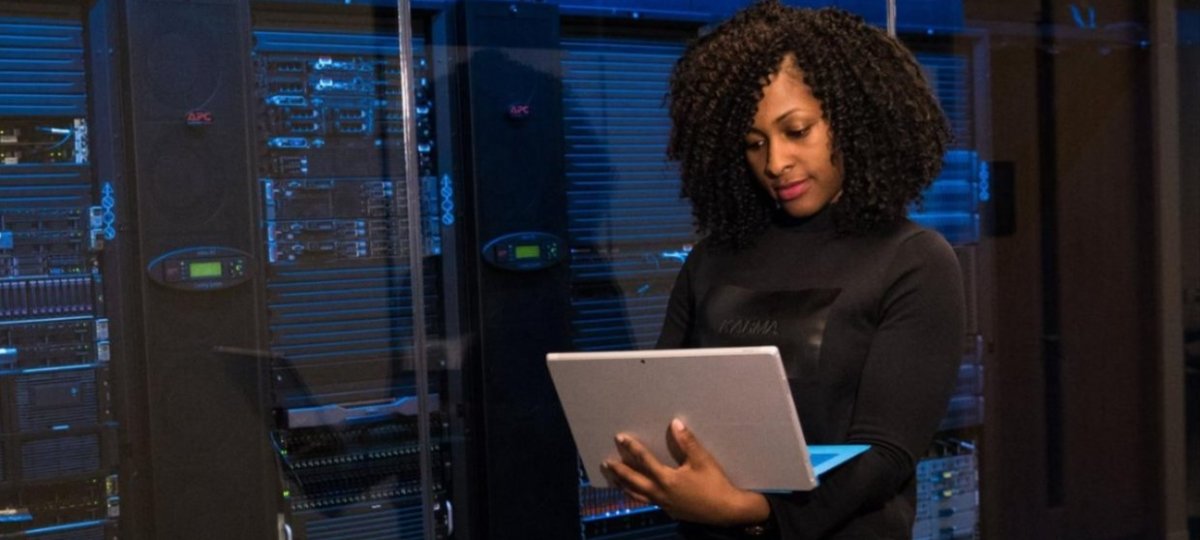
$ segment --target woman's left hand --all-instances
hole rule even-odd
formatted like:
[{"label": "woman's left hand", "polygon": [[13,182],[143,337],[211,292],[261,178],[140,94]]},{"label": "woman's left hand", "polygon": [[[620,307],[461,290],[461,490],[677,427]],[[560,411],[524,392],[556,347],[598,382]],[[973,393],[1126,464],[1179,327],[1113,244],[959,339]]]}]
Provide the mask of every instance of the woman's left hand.
[{"label": "woman's left hand", "polygon": [[638,501],[657,505],[674,519],[706,524],[727,526],[763,522],[770,516],[770,510],[765,498],[760,494],[739,489],[730,482],[720,465],[697,440],[692,432],[677,419],[671,422],[668,446],[679,467],[665,466],[638,440],[626,434],[617,434],[616,441],[622,461],[606,461],[603,467],[612,483],[620,487],[632,498]]}]

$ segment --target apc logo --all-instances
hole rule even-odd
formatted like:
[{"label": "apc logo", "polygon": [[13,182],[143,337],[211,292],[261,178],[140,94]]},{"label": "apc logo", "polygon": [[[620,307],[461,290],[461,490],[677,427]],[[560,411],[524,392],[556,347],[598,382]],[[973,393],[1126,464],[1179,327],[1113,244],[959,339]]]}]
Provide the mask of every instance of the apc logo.
[{"label": "apc logo", "polygon": [[514,120],[523,120],[532,115],[533,111],[531,105],[527,104],[511,104],[508,108],[507,113],[508,117]]},{"label": "apc logo", "polygon": [[187,112],[185,119],[188,126],[205,126],[210,125],[215,121],[211,111],[197,109]]}]

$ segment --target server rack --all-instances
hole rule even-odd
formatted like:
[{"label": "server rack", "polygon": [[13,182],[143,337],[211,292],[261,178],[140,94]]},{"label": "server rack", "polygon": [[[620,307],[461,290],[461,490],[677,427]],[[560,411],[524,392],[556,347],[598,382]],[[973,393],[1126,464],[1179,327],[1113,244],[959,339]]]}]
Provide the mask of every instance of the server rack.
[{"label": "server rack", "polygon": [[112,380],[124,367],[112,355],[109,317],[113,304],[104,296],[104,283],[110,276],[105,247],[114,236],[111,185],[101,182],[92,144],[87,49],[83,10],[73,4],[0,4],[0,382],[0,537],[31,535],[101,539],[115,534],[120,513],[122,477],[118,468],[117,419]]},{"label": "server rack", "polygon": [[[38,285],[89,276],[73,319],[24,334],[30,316],[7,320],[0,385],[18,404],[0,403],[4,422],[0,501],[31,501],[0,523],[0,532],[114,536],[119,515],[123,537],[323,537],[339,534],[482,537],[657,537],[672,528],[663,514],[581,484],[573,449],[540,360],[544,351],[648,346],[656,336],[666,292],[691,243],[690,219],[659,148],[666,131],[650,117],[673,56],[706,16],[681,11],[640,21],[573,17],[552,4],[428,3],[412,28],[416,174],[404,162],[398,27],[393,4],[381,1],[348,7],[329,2],[207,2],[107,1],[12,7],[4,20],[76,31],[44,65],[75,65],[85,82],[45,69],[51,86],[92,90],[38,98],[45,111],[16,96],[2,118],[47,149],[72,129],[68,144],[4,167],[9,194],[33,191],[67,201],[69,220],[22,221],[32,199],[3,198],[6,221],[75,240],[42,242],[0,231],[0,256],[50,261],[40,272],[2,277],[4,282]],[[975,276],[978,213],[961,207],[980,188],[978,144],[956,149],[922,216],[958,244],[969,275]],[[921,525],[941,536],[973,531],[974,457],[948,457],[919,466],[931,512],[957,521]],[[947,425],[954,453],[968,448],[980,419],[982,361],[965,364],[961,396]],[[415,364],[411,254],[422,259],[427,370],[423,384]],[[53,441],[49,456],[66,469],[29,483],[19,466],[26,440]],[[955,52],[921,58],[939,81],[961,81],[980,68],[963,64]],[[39,432],[29,413],[56,395],[72,403]],[[620,221],[648,206],[662,212],[653,236]],[[470,135],[472,146],[460,170],[452,156],[455,137]],[[418,219],[400,185],[419,181]],[[29,372],[23,359],[33,358],[55,369]],[[424,235],[414,244],[404,235],[418,220]],[[535,248],[538,261],[503,259]],[[978,339],[969,337],[967,350],[978,358]],[[461,102],[454,85],[464,76]]]},{"label": "server rack", "polygon": [[[432,499],[437,515],[436,537],[448,534],[449,422],[440,411],[440,394],[435,390],[426,396],[430,403],[428,446],[421,445],[418,370],[412,357],[415,331],[434,339],[444,337],[438,257],[442,253],[441,216],[433,123],[432,81],[427,50],[420,39],[415,39],[416,119],[421,217],[409,215],[406,168],[404,92],[398,27],[380,32],[373,17],[353,26],[345,21],[352,14],[340,13],[348,30],[290,26],[265,11],[256,12],[254,63],[260,158],[258,172],[264,221],[273,391],[277,425],[273,436],[284,472],[284,496],[292,514],[290,524],[299,538],[326,538],[371,527],[379,538],[424,535],[424,499]],[[413,286],[410,249],[427,262],[423,290]],[[410,246],[405,233],[423,219],[421,245]],[[413,313],[417,294],[424,294],[424,329],[419,328]],[[446,365],[442,349],[430,348],[429,362]],[[429,485],[422,483],[423,464],[433,467]]]},{"label": "server rack", "polygon": [[[0,250],[23,286],[6,287],[27,296],[28,284],[57,286],[70,308],[56,308],[64,322],[35,336],[22,327],[5,336],[5,396],[25,396],[4,426],[4,533],[117,537],[118,479],[130,478],[120,536],[193,538],[324,538],[354,531],[359,537],[449,536],[453,453],[461,454],[461,424],[451,417],[460,398],[457,344],[442,338],[458,324],[444,315],[455,310],[458,296],[443,293],[443,276],[455,274],[455,262],[443,264],[443,255],[455,253],[456,218],[449,145],[438,140],[437,124],[447,123],[432,106],[434,54],[396,23],[398,10],[384,1],[370,6],[329,6],[326,2],[64,2],[60,8],[37,8],[70,21],[75,38],[55,38],[66,51],[15,61],[68,68],[95,91],[85,97],[80,84],[51,72],[54,78],[35,82],[80,93],[15,102],[15,110],[31,119],[11,119],[31,146],[5,169],[36,179],[5,190],[29,198],[29,190],[59,206],[83,205],[56,220],[29,221],[34,199],[14,198],[5,208],[5,242]],[[71,250],[29,241],[15,226],[60,237],[83,255],[68,261]],[[120,306],[113,311],[112,378],[107,367],[109,349],[103,299]],[[89,168],[86,103],[94,105],[95,169]],[[124,409],[120,431],[111,420],[110,379]],[[74,345],[73,357],[93,356],[90,366],[66,360],[67,339],[93,344]],[[32,274],[35,255],[61,266]],[[429,32],[444,32],[428,14],[417,27]],[[16,421],[52,421],[44,434]],[[53,174],[32,170],[31,161],[53,163]],[[23,312],[6,318],[14,325],[30,322]],[[40,420],[32,408],[58,407]],[[416,219],[426,233],[415,244]],[[24,454],[31,473],[16,467]],[[404,96],[409,83],[417,87],[416,96]],[[80,425],[96,414],[99,426]],[[31,151],[48,147],[53,157]]]},{"label": "server rack", "polygon": [[[265,481],[256,495],[267,499],[246,516],[256,532],[235,532],[234,536],[271,534],[312,540],[351,534],[364,538],[449,536],[451,529],[451,430],[449,376],[443,339],[446,329],[440,260],[447,249],[442,243],[443,220],[453,209],[448,176],[438,174],[440,149],[436,139],[429,50],[396,23],[397,10],[386,5],[331,8],[314,3],[236,3],[228,8],[236,11],[245,46],[219,61],[244,86],[227,90],[242,108],[227,115],[243,132],[249,154],[246,168],[231,175],[244,191],[238,218],[247,222],[246,265],[253,265],[252,294],[237,295],[254,315],[255,341],[204,344],[232,363],[254,366],[241,388],[259,408],[256,448],[259,458],[250,464]],[[193,5],[156,22],[157,31],[191,32],[209,26]],[[196,276],[196,270],[224,252],[187,251],[166,261]],[[180,518],[162,516],[155,531],[179,527]],[[152,43],[130,43],[130,52]],[[411,231],[424,230],[416,244]],[[130,23],[147,18],[131,14]]]}]

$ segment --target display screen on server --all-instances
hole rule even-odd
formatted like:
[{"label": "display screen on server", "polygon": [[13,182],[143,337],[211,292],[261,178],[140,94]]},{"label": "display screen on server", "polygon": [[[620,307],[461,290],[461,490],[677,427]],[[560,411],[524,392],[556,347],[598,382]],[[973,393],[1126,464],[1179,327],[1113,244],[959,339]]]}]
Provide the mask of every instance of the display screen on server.
[{"label": "display screen on server", "polygon": [[218,277],[222,275],[222,262],[193,262],[189,263],[189,275],[195,278],[214,277]]},{"label": "display screen on server", "polygon": [[541,249],[539,245],[518,245],[515,249],[517,259],[533,259],[541,257]]}]

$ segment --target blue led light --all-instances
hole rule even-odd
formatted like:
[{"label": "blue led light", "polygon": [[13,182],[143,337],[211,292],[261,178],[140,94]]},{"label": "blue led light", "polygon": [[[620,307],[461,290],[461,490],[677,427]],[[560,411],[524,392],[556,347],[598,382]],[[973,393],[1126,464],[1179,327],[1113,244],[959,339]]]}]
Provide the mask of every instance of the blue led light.
[{"label": "blue led light", "polygon": [[1096,18],[1096,12],[1094,7],[1090,6],[1085,6],[1086,12],[1078,6],[1072,3],[1068,6],[1073,19],[1078,28],[1091,29],[1097,29]]},{"label": "blue led light", "polygon": [[103,520],[94,520],[88,521],[64,524],[34,529],[30,529],[25,532],[26,536],[32,536],[66,531],[75,530],[104,524]]},{"label": "blue led light", "polygon": [[102,189],[102,194],[101,205],[104,210],[103,216],[104,230],[103,228],[104,235],[107,240],[112,240],[116,237],[115,222],[116,218],[115,211],[116,202],[115,197],[115,192],[111,182],[104,182]]},{"label": "blue led light", "polygon": [[74,365],[56,366],[51,367],[33,368],[20,370],[21,373],[28,374],[40,373],[57,372],[72,371],[95,368],[95,364],[78,364]]},{"label": "blue led light", "polygon": [[92,317],[84,315],[85,316],[73,316],[53,318],[44,318],[24,319],[10,320],[0,322],[0,327],[16,325],[21,325],[31,323],[43,323],[62,322],[84,320],[90,320]]},{"label": "blue led light", "polygon": [[664,259],[672,259],[677,260],[682,263],[686,261],[689,251],[681,250],[675,251],[664,251],[660,253],[660,257]]},{"label": "blue led light", "polygon": [[450,226],[455,223],[455,218],[454,214],[455,206],[453,198],[454,192],[452,180],[449,174],[444,174],[441,180],[440,193],[442,199],[440,205],[442,212],[441,220],[443,225]]},{"label": "blue led light", "polygon": [[986,202],[990,201],[990,168],[988,162],[981,162],[979,170],[979,202]]},{"label": "blue led light", "polygon": [[617,517],[629,516],[657,511],[659,507],[651,505],[645,507],[633,509],[625,509],[607,512],[583,518],[581,521],[585,523]]}]

